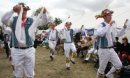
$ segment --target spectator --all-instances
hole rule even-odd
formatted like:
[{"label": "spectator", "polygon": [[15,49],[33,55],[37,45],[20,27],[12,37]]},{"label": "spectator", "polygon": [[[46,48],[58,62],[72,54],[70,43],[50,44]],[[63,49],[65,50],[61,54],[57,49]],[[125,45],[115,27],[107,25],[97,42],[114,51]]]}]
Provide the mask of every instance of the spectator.
[{"label": "spectator", "polygon": [[127,56],[130,56],[130,43],[129,45],[127,37],[123,37],[125,38],[122,38],[121,51],[120,50],[119,56],[124,66],[125,64],[126,66],[126,61],[127,61],[129,57]]},{"label": "spectator", "polygon": [[0,27],[0,41],[4,41],[3,32],[2,31],[2,27]]},{"label": "spectator", "polygon": [[9,52],[10,52],[9,44],[10,38],[9,40],[9,36],[10,35],[6,34],[4,36],[4,46],[6,53],[8,59],[10,54]]},{"label": "spectator", "polygon": [[115,37],[114,47],[114,51],[115,49],[116,53],[119,53],[121,49],[121,44],[118,40],[120,39],[117,37]]}]

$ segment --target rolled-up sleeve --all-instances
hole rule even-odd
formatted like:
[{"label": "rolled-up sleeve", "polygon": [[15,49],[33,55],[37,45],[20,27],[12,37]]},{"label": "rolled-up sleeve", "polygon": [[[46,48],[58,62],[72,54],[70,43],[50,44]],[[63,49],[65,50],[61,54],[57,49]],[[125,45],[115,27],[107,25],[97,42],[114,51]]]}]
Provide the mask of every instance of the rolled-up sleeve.
[{"label": "rolled-up sleeve", "polygon": [[13,20],[12,16],[13,16],[14,11],[12,10],[4,14],[2,18],[1,17],[1,22],[7,26],[10,26],[12,24]]},{"label": "rolled-up sleeve", "polygon": [[47,24],[48,20],[47,14],[43,14],[39,20],[38,22],[38,26],[41,26]]},{"label": "rolled-up sleeve", "polygon": [[116,29],[117,35],[119,37],[124,35],[125,33],[126,28],[124,28],[120,30]]}]

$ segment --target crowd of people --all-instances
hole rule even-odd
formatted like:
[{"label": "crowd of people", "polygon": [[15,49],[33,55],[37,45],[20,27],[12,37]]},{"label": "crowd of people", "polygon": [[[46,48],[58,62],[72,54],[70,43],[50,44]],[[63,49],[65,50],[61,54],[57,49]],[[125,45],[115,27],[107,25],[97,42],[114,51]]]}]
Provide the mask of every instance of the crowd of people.
[{"label": "crowd of people", "polygon": [[[85,31],[83,25],[78,29],[71,29],[72,22],[68,21],[65,24],[63,29],[59,30],[55,29],[56,25],[55,22],[49,19],[46,8],[43,8],[39,14],[36,19],[31,18],[27,17],[27,13],[30,9],[30,7],[25,5],[24,3],[20,3],[16,5],[15,5],[12,10],[6,13],[5,14],[1,19],[2,23],[6,25],[6,26],[10,26],[12,30],[10,38],[9,34],[2,35],[2,29],[0,29],[0,41],[4,41],[7,57],[11,56],[11,60],[14,70],[14,74],[15,78],[22,78],[23,76],[23,70],[27,78],[34,78],[35,58],[35,49],[37,46],[37,42],[39,43],[46,42],[45,40],[47,39],[47,43],[49,48],[50,55],[49,56],[52,61],[54,60],[56,51],[56,47],[61,44],[63,44],[64,51],[64,55],[66,60],[65,65],[67,70],[71,70],[70,62],[72,62],[72,64],[76,64],[76,59],[75,61],[76,56],[83,58],[83,63],[87,63],[91,61],[91,55],[94,60],[95,61],[99,61],[95,64],[99,64],[96,78],[114,78],[115,72],[120,72],[122,67],[130,64],[130,54],[129,50],[130,44],[128,41],[127,37],[122,38],[122,42],[118,41],[119,37],[125,34],[125,29],[126,31],[127,26],[126,24],[128,20],[125,21],[123,28],[119,31],[117,31],[117,35],[115,37],[114,33],[116,30],[114,26],[116,22],[112,20],[112,15],[114,12],[108,9],[103,10],[100,15],[98,15],[95,17],[104,19],[104,21],[100,23],[98,28],[96,31],[97,33],[92,36]],[[35,36],[35,33],[37,26],[46,24],[49,23],[49,27],[48,31],[43,32],[42,37],[39,41],[39,36]],[[110,63],[110,68],[108,72],[104,72],[109,64],[107,63]],[[17,16],[12,17],[15,12],[19,15]]]}]

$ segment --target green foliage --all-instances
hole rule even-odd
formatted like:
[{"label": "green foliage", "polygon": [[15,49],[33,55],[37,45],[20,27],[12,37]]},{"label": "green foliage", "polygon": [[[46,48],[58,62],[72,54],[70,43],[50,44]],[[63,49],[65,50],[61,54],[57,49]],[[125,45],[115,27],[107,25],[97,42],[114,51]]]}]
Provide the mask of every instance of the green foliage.
[{"label": "green foliage", "polygon": [[55,25],[58,25],[62,23],[62,20],[59,18],[55,18],[55,21],[53,21],[57,24]]},{"label": "green foliage", "polygon": [[[39,26],[38,25],[38,29],[41,30],[45,30],[49,28],[48,24],[45,25]],[[36,10],[33,14],[34,16],[38,16],[38,15],[40,12],[42,8],[41,6],[40,8],[36,9]],[[55,21],[56,25],[58,25],[62,23],[62,20],[59,18],[55,18],[54,23]]]},{"label": "green foliage", "polygon": [[38,16],[38,15],[42,9],[42,7],[39,8],[35,10],[37,11],[34,12],[34,16]]},{"label": "green foliage", "polygon": [[42,26],[38,26],[38,29],[41,30],[45,30],[49,28],[48,24]]}]

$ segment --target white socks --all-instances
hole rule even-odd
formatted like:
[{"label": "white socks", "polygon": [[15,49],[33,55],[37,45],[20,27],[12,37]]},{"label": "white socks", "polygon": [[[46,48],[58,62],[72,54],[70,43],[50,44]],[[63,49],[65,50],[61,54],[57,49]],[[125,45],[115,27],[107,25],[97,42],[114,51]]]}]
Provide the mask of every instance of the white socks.
[{"label": "white socks", "polygon": [[66,67],[70,67],[70,63],[66,63]]},{"label": "white socks", "polygon": [[75,59],[73,58],[70,59],[75,62]]}]

